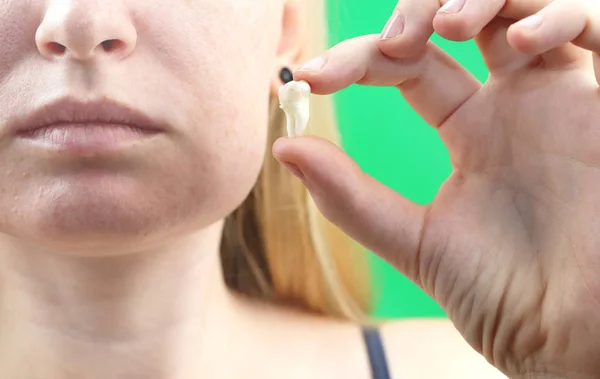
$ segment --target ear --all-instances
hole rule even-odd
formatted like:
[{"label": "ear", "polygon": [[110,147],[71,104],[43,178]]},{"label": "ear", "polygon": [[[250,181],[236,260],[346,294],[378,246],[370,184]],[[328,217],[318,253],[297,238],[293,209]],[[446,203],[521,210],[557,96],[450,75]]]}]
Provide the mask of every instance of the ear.
[{"label": "ear", "polygon": [[276,65],[271,82],[271,96],[277,96],[279,88],[283,84],[280,78],[280,70],[284,67],[288,67],[292,72],[301,64],[306,46],[308,34],[306,27],[306,17],[307,7],[303,4],[307,1],[286,0],[283,9],[281,36],[278,46],[276,58]]}]

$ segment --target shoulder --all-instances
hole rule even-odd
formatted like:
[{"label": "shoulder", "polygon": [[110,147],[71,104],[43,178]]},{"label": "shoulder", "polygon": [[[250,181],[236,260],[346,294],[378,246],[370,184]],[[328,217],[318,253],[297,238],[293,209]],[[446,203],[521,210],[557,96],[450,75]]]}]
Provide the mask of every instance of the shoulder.
[{"label": "shoulder", "polygon": [[487,362],[484,358],[468,345],[449,320],[437,319],[416,319],[414,320],[402,320],[387,322],[380,327],[381,337],[384,344],[392,378],[413,378],[468,379],[472,378],[501,379],[506,377]]},{"label": "shoulder", "polygon": [[[256,333],[256,338],[250,339],[261,342],[255,346],[254,353],[261,356],[268,356],[270,361],[269,371],[273,375],[262,375],[263,378],[278,378],[284,376],[289,379],[304,378],[319,379],[323,378],[370,379],[371,375],[367,349],[360,325],[349,322],[278,307],[262,306],[256,311],[261,317],[253,317],[252,327]],[[507,379],[467,344],[450,321],[441,319],[416,319],[414,320],[391,320],[379,325],[380,333],[392,379],[429,379],[433,378],[446,379]]]}]

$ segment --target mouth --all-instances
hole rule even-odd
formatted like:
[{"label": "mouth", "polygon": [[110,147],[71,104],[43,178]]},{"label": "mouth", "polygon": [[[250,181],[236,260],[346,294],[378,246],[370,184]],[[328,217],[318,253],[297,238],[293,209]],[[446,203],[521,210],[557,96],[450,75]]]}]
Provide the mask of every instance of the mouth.
[{"label": "mouth", "polygon": [[97,155],[101,153],[114,152],[135,146],[146,140],[166,132],[167,128],[163,125],[142,112],[114,101],[106,100],[91,101],[85,102],[68,98],[64,98],[41,107],[28,114],[18,118],[8,124],[8,129],[12,131],[16,137],[36,147],[65,153],[89,155]]}]

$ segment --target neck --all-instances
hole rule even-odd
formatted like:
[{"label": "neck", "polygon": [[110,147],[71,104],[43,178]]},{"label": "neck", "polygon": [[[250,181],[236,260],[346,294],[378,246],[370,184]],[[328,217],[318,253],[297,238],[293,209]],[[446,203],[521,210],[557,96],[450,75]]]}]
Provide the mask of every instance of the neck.
[{"label": "neck", "polygon": [[214,346],[223,340],[235,314],[233,297],[225,287],[221,272],[218,253],[221,225],[215,226],[179,241],[176,245],[123,255],[105,255],[101,257],[70,256],[27,249],[14,242],[0,244],[0,361],[1,376],[15,379],[114,378],[119,377],[153,379],[187,379],[202,356],[218,350]]}]

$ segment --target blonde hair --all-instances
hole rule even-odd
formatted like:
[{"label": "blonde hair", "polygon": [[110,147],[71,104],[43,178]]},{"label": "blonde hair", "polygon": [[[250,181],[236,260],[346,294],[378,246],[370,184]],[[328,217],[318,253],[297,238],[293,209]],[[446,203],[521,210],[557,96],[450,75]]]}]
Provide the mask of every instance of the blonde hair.
[{"label": "blonde hair", "polygon": [[[267,149],[264,165],[254,189],[245,201],[225,222],[221,251],[221,256],[225,279],[229,287],[248,295],[272,301],[287,303],[312,311],[336,317],[362,322],[367,319],[371,306],[370,281],[366,253],[357,245],[321,215],[304,186],[273,158],[270,149],[275,140],[285,135],[285,119],[276,98],[271,98]],[[319,136],[339,143],[333,103],[330,97],[313,97],[311,104],[311,120],[307,129],[307,134]],[[327,48],[325,11],[323,0],[310,0],[307,19],[309,40],[304,59],[321,53]]]}]

